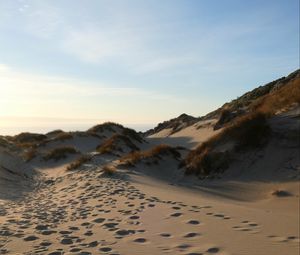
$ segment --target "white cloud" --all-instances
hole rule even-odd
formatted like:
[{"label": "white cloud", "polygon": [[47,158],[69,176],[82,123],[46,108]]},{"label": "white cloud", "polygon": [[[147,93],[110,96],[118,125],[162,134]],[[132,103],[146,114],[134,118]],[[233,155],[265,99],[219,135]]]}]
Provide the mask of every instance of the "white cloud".
[{"label": "white cloud", "polygon": [[[180,102],[183,100],[171,95],[163,95],[157,92],[140,88],[136,86],[117,86],[107,83],[82,81],[61,77],[52,77],[21,72],[12,69],[5,65],[0,64],[0,93],[2,97],[0,104],[0,116],[36,116],[80,118],[95,118],[100,113],[110,119],[125,118],[124,113],[129,110],[133,112],[136,110],[141,111],[143,109],[133,109],[132,103],[145,102],[149,105],[161,103],[167,100],[170,102]],[[124,102],[129,102],[128,106]]]}]

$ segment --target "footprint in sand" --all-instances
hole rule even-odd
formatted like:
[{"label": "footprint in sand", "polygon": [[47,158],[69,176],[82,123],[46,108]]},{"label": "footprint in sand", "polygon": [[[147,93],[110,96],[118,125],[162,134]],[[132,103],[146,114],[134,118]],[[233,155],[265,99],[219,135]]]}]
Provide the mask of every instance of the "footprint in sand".
[{"label": "footprint in sand", "polygon": [[98,241],[93,241],[94,242],[90,242],[88,245],[88,247],[97,247],[99,243]]},{"label": "footprint in sand", "polygon": [[201,223],[197,220],[190,220],[186,223],[188,224],[193,225],[198,225]]},{"label": "footprint in sand", "polygon": [[117,233],[116,234],[120,236],[124,236],[132,234],[136,233],[135,232],[134,230],[119,230],[115,232]]},{"label": "footprint in sand", "polygon": [[136,215],[132,215],[134,216],[130,216],[129,219],[134,220],[141,218],[140,217]]},{"label": "footprint in sand", "polygon": [[191,232],[186,234],[182,237],[187,238],[191,238],[201,235],[198,233]]},{"label": "footprint in sand", "polygon": [[228,216],[223,215],[225,214],[214,214],[213,216],[218,218],[225,219],[232,219]]},{"label": "footprint in sand", "polygon": [[134,242],[139,243],[145,243],[147,240],[144,238],[138,238],[134,240]]},{"label": "footprint in sand", "polygon": [[216,247],[214,247],[207,249],[207,251],[205,252],[212,254],[218,253],[220,250],[220,249]]},{"label": "footprint in sand", "polygon": [[168,233],[162,233],[159,235],[165,238],[169,238],[173,236],[172,235]]},{"label": "footprint in sand", "polygon": [[69,245],[73,244],[73,240],[70,238],[64,238],[59,242],[64,245]]},{"label": "footprint in sand", "polygon": [[34,241],[40,238],[36,237],[38,236],[30,235],[32,236],[28,236],[23,239],[25,241]]},{"label": "footprint in sand", "polygon": [[182,213],[176,212],[178,213],[174,213],[169,216],[173,217],[178,217],[182,216]]},{"label": "footprint in sand", "polygon": [[193,247],[189,244],[181,244],[176,247],[177,248],[180,250],[185,250],[191,247]]},{"label": "footprint in sand", "polygon": [[259,232],[259,228],[260,226],[256,223],[248,221],[243,221],[240,223],[244,224],[242,226],[238,225],[231,227],[234,229],[238,231],[248,232],[253,233],[257,233]]},{"label": "footprint in sand", "polygon": [[51,246],[52,244],[52,243],[48,241],[44,241],[39,244],[39,245],[45,247]]},{"label": "footprint in sand", "polygon": [[99,251],[104,252],[108,252],[112,251],[112,248],[108,247],[101,247],[99,250]]},{"label": "footprint in sand", "polygon": [[96,218],[98,219],[94,219],[93,222],[98,223],[103,223],[105,220],[105,218]]},{"label": "footprint in sand", "polygon": [[290,242],[294,242],[299,243],[300,241],[299,237],[295,236],[282,237],[282,236],[271,235],[267,237],[270,238],[272,241],[277,242],[283,242],[281,243]]}]

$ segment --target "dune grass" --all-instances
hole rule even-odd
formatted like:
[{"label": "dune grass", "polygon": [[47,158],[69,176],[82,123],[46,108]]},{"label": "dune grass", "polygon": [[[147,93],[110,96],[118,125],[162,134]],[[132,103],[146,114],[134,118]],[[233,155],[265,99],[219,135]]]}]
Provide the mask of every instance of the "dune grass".
[{"label": "dune grass", "polygon": [[65,159],[68,155],[73,154],[79,153],[78,152],[75,147],[71,146],[64,146],[62,147],[55,148],[46,153],[47,154],[43,157],[46,161],[50,160],[54,160],[57,161],[63,159]]},{"label": "dune grass", "polygon": [[38,152],[37,152],[36,148],[31,148],[27,150],[23,153],[23,159],[26,161],[24,162],[29,162],[34,159],[37,155]]},{"label": "dune grass", "polygon": [[267,117],[258,111],[257,113],[253,113],[236,118],[230,125],[225,128],[218,134],[214,136],[199,146],[188,154],[185,160],[186,170],[187,174],[207,175],[213,172],[218,172],[223,171],[229,166],[230,160],[230,152],[217,152],[217,147],[230,142],[234,142],[234,151],[241,151],[249,149],[260,148],[266,144],[271,133],[270,127],[267,121]]},{"label": "dune grass", "polygon": [[115,134],[110,138],[105,141],[96,148],[97,152],[98,152],[101,154],[113,154],[117,151],[123,151],[123,149],[121,145],[121,143],[124,143],[126,146],[127,147],[133,151],[139,150],[139,148],[126,136],[119,134]]},{"label": "dune grass", "polygon": [[271,116],[277,112],[286,109],[295,104],[300,104],[300,78],[292,80],[286,85],[281,87],[277,90],[272,93],[269,94],[256,101],[252,106],[252,110],[256,112],[261,112],[269,116]]},{"label": "dune grass", "polygon": [[79,168],[84,164],[91,161],[92,157],[93,156],[87,155],[82,155],[82,156],[75,160],[75,161],[68,165],[67,170],[72,171],[70,170],[75,170]]},{"label": "dune grass", "polygon": [[54,139],[56,141],[64,141],[72,139],[73,137],[72,133],[68,132],[61,132],[57,134]]},{"label": "dune grass", "polygon": [[120,159],[120,164],[126,166],[133,166],[143,160],[152,159],[153,160],[161,159],[162,156],[167,155],[171,155],[175,158],[178,159],[182,156],[181,155],[176,148],[170,146],[168,145],[163,144],[156,146],[146,151],[135,151],[124,156]]},{"label": "dune grass", "polygon": [[109,176],[113,176],[116,172],[116,168],[114,166],[110,165],[104,165],[102,168],[104,174]]},{"label": "dune grass", "polygon": [[[296,78],[291,80],[269,93],[265,93],[261,97],[257,97],[249,106],[249,112],[235,118],[227,123],[221,132],[211,138],[199,146],[188,154],[184,161],[187,174],[208,175],[213,172],[224,171],[229,165],[232,153],[252,149],[260,148],[266,145],[271,134],[271,128],[268,123],[268,118],[279,112],[287,110],[294,105],[300,104],[300,78]],[[232,141],[234,144],[233,150],[225,152],[218,151],[218,147]],[[224,120],[228,118],[229,112],[225,111],[221,117]]]},{"label": "dune grass", "polygon": [[106,123],[99,124],[91,128],[86,132],[90,133],[94,133],[103,132],[107,130],[113,132],[115,132],[114,128],[116,128],[123,129],[124,127],[120,124],[112,122],[104,122]]}]

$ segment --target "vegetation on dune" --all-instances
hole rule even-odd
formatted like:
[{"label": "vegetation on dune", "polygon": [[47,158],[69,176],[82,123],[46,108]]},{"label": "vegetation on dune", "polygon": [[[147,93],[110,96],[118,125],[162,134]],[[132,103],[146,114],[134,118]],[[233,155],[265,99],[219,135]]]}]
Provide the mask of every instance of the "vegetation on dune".
[{"label": "vegetation on dune", "polygon": [[29,148],[31,149],[27,149],[23,154],[23,159],[26,161],[24,162],[29,162],[34,159],[37,155],[37,151],[36,148]]},{"label": "vegetation on dune", "polygon": [[288,109],[291,106],[295,104],[300,104],[300,78],[291,81],[286,85],[279,88],[273,93],[263,97],[252,105],[252,110],[257,112],[261,112],[269,116],[270,116],[276,113],[276,112]]},{"label": "vegetation on dune", "polygon": [[171,134],[178,132],[184,128],[194,124],[200,120],[200,118],[196,118],[192,116],[186,114],[182,114],[176,118],[171,119],[158,124],[155,128],[149,130],[143,135],[148,136],[150,136],[161,131],[165,129],[171,129]]},{"label": "vegetation on dune", "polygon": [[142,161],[143,160],[153,160],[157,161],[157,159],[161,159],[163,155],[170,155],[177,159],[181,158],[181,154],[178,152],[178,148],[170,147],[172,146],[162,144],[150,149],[146,151],[136,151],[128,154],[122,157],[120,160],[121,165],[132,166]]},{"label": "vegetation on dune", "polygon": [[65,147],[61,147],[55,148],[46,153],[47,154],[43,157],[46,161],[50,160],[54,160],[57,161],[63,159],[64,159],[70,154],[75,154],[79,152],[74,148],[76,147],[68,146],[63,146]]},{"label": "vegetation on dune", "polygon": [[99,124],[89,129],[87,132],[92,133],[97,133],[107,131],[115,132],[115,131],[114,127],[115,128],[123,129],[124,127],[120,124],[112,122],[104,122],[106,123]]},{"label": "vegetation on dune", "polygon": [[28,143],[32,143],[41,142],[47,139],[47,137],[46,135],[30,133],[21,133],[17,135],[12,137],[12,140],[15,142],[22,144]]},{"label": "vegetation on dune", "polygon": [[91,128],[87,131],[88,133],[95,136],[99,136],[98,133],[104,133],[102,132],[108,131],[122,135],[137,141],[140,143],[144,142],[144,141],[141,135],[133,129],[127,128],[126,128],[120,124],[112,122],[105,122],[105,123],[97,125]]},{"label": "vegetation on dune", "polygon": [[77,159],[73,162],[67,167],[67,170],[72,171],[70,170],[75,170],[81,167],[82,165],[91,161],[92,157],[91,155],[83,155]]},{"label": "vegetation on dune", "polygon": [[46,132],[46,136],[56,136],[61,133],[64,133],[64,131],[59,129],[51,131],[47,133]]},{"label": "vegetation on dune", "polygon": [[126,145],[126,147],[133,151],[139,150],[139,149],[131,140],[131,139],[126,136],[119,134],[115,134],[110,138],[105,141],[95,149],[101,154],[114,154],[116,151],[123,152],[122,143]]},{"label": "vegetation on dune", "polygon": [[5,148],[10,146],[10,142],[6,139],[4,137],[0,137],[0,146],[5,147]]},{"label": "vegetation on dune", "polygon": [[218,147],[231,142],[234,144],[232,152],[262,147],[267,142],[271,132],[271,130],[268,124],[266,116],[259,112],[255,113],[252,113],[235,119],[230,125],[225,128],[218,134],[214,136],[199,146],[188,154],[185,160],[186,172],[188,174],[195,173],[193,174],[208,175],[212,172],[218,172],[223,171],[228,168],[231,156],[229,152],[218,151]]},{"label": "vegetation on dune", "polygon": [[[281,79],[248,93],[227,105],[220,115],[218,125],[223,126],[223,130],[219,133],[202,144],[188,154],[184,161],[186,169],[186,174],[208,175],[212,173],[223,171],[228,168],[232,154],[244,150],[260,148],[266,144],[271,133],[271,129],[268,123],[268,118],[280,111],[287,110],[292,106],[296,104],[300,104],[300,79],[295,76],[296,72],[287,78],[287,82],[283,83],[285,80]],[[234,146],[225,152],[219,149],[223,145],[229,144],[233,142]],[[238,107],[244,107],[246,104],[249,109],[246,111],[239,111],[243,114],[237,114]],[[232,113],[233,108],[236,112]]]},{"label": "vegetation on dune", "polygon": [[72,133],[68,132],[61,132],[59,133],[55,136],[54,141],[64,141],[72,139],[73,137]]},{"label": "vegetation on dune", "polygon": [[116,168],[114,166],[110,165],[106,165],[102,167],[102,169],[105,175],[111,176],[115,174],[116,172]]}]

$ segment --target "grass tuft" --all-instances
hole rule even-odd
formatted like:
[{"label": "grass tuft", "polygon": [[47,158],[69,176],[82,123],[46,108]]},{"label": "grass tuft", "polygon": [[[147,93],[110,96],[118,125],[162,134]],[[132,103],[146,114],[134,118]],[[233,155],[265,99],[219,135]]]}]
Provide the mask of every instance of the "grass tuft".
[{"label": "grass tuft", "polygon": [[149,150],[145,151],[135,151],[124,156],[120,159],[121,166],[122,165],[129,166],[133,166],[143,160],[148,160],[150,159],[154,161],[152,162],[157,162],[157,159],[161,159],[161,156],[166,155],[172,155],[174,158],[179,159],[182,155],[178,152],[178,148],[175,148],[168,145],[163,144],[161,145],[155,146],[155,147]]},{"label": "grass tuft", "polygon": [[79,152],[74,148],[76,147],[69,146],[65,146],[63,147],[59,147],[51,150],[43,157],[46,161],[50,160],[54,160],[57,161],[63,159],[64,159],[70,154],[75,154]]},{"label": "grass tuft", "polygon": [[81,156],[81,157],[77,159],[68,166],[67,169],[69,171],[75,170],[79,168],[84,164],[91,161],[92,157],[93,156],[88,155],[85,155]]},{"label": "grass tuft", "polygon": [[111,176],[115,174],[116,172],[116,168],[114,166],[108,165],[106,165],[102,167],[102,169],[105,175]]},{"label": "grass tuft", "polygon": [[139,150],[139,149],[131,140],[131,139],[126,136],[118,134],[115,134],[110,138],[105,141],[95,149],[101,154],[113,154],[117,151],[123,151],[122,147],[119,143],[123,143],[129,148],[133,151]]}]

